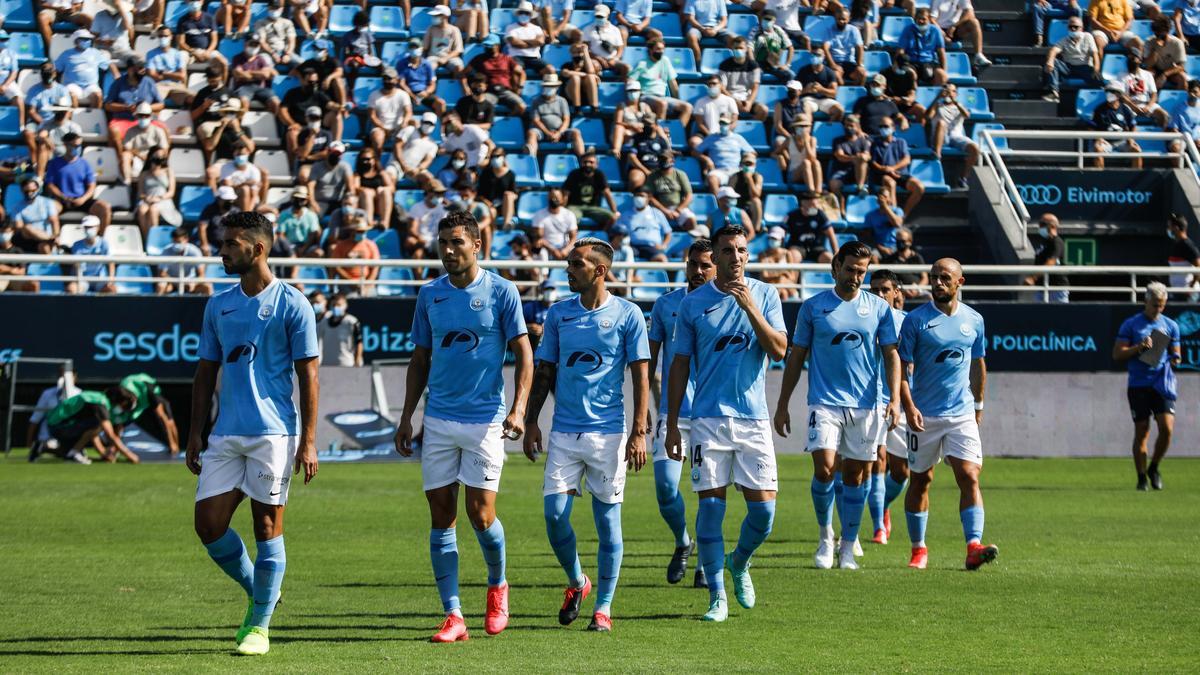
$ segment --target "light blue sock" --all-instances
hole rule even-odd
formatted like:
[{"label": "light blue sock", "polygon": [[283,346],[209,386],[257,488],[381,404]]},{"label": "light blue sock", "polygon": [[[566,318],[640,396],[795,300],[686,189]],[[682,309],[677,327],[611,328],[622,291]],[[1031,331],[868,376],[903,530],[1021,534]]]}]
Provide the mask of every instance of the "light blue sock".
[{"label": "light blue sock", "polygon": [[211,559],[229,576],[242,586],[248,597],[253,595],[253,574],[254,568],[243,542],[239,535],[231,529],[227,529],[221,537],[214,541],[204,545]]},{"label": "light blue sock", "polygon": [[737,545],[732,554],[732,566],[738,570],[743,570],[756,549],[764,542],[771,531],[775,512],[775,500],[759,502],[747,502],[747,513],[743,521]]},{"label": "light blue sock", "polygon": [[926,528],[928,517],[928,512],[917,512],[905,511],[906,518],[911,541],[914,546],[924,545]]},{"label": "light blue sock", "polygon": [[960,517],[962,524],[964,536],[967,543],[980,542],[982,538],[985,518],[983,505],[976,505],[960,511]]},{"label": "light blue sock", "polygon": [[705,573],[711,600],[724,593],[723,577],[724,557],[724,544],[722,528],[726,507],[726,500],[709,496],[700,500],[697,515],[696,528],[700,561]]},{"label": "light blue sock", "polygon": [[815,476],[811,482],[811,493],[818,525],[823,528],[832,526],[832,510],[834,499],[834,482],[821,482]]},{"label": "light blue sock", "polygon": [[902,494],[907,483],[907,479],[903,482],[896,482],[889,473],[884,478],[885,491],[884,498],[884,508],[888,508],[895,499]]},{"label": "light blue sock", "polygon": [[594,611],[610,615],[610,608],[619,577],[623,554],[623,542],[621,524],[621,503],[611,504],[602,502],[593,496],[592,503],[594,520],[598,538],[598,583]]},{"label": "light blue sock", "polygon": [[843,527],[844,491],[844,484],[842,479],[842,475],[840,471],[835,471],[833,475],[833,486],[834,502],[836,506],[836,511],[839,523],[839,528]]},{"label": "light blue sock", "polygon": [[459,569],[459,555],[457,547],[456,531],[453,527],[446,529],[431,529],[429,542],[430,550],[430,557],[437,587],[444,611],[450,613],[460,609],[458,567]]},{"label": "light blue sock", "polygon": [[573,495],[564,493],[544,496],[544,513],[549,541],[560,564],[566,573],[570,585],[577,588],[583,586],[584,578],[579,559],[577,554],[575,533],[570,523],[570,517],[573,504]]},{"label": "light blue sock", "polygon": [[267,629],[276,604],[279,598],[286,567],[286,558],[283,535],[271,539],[256,542],[257,549],[253,575],[253,597],[254,601],[250,625]]},{"label": "light blue sock", "polygon": [[664,520],[668,525],[675,537],[677,548],[690,545],[690,539],[687,532],[685,503],[679,488],[679,482],[683,463],[669,460],[653,462],[657,500],[660,513]]},{"label": "light blue sock", "polygon": [[867,486],[861,483],[854,486],[847,485],[843,486],[841,513],[842,537],[842,542],[853,542],[858,538],[867,494]]},{"label": "light blue sock", "polygon": [[884,530],[885,496],[885,485],[884,476],[880,474],[872,474],[870,477],[869,489],[867,497],[867,501],[873,525],[874,530]]},{"label": "light blue sock", "polygon": [[484,530],[475,530],[475,534],[479,543],[488,571],[488,586],[498,586],[504,583],[506,579],[505,574],[506,564],[504,528],[497,517],[490,526]]}]

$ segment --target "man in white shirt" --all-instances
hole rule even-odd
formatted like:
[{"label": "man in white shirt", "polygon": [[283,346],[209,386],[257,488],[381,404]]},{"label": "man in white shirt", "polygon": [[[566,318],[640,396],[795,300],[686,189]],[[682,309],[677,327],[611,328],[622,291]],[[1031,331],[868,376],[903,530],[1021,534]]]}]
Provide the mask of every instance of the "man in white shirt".
[{"label": "man in white shirt", "polygon": [[396,177],[398,181],[406,179],[416,179],[425,172],[437,156],[439,146],[431,137],[437,126],[437,116],[431,112],[427,112],[422,115],[419,125],[415,127],[403,127],[397,136],[394,148],[393,161],[388,168]]},{"label": "man in white shirt", "polygon": [[1101,53],[1092,34],[1083,31],[1082,17],[1071,17],[1068,21],[1068,34],[1048,50],[1044,67],[1047,91],[1042,99],[1058,103],[1060,84],[1063,78],[1076,78],[1085,80],[1085,86],[1099,86],[1101,69]]},{"label": "man in white shirt", "polygon": [[595,7],[595,21],[583,29],[583,40],[587,43],[592,59],[600,65],[603,70],[610,71],[619,78],[623,79],[627,77],[630,69],[621,59],[625,47],[622,33],[610,20],[610,11],[607,6],[600,4]]},{"label": "man in white shirt", "polygon": [[547,206],[534,214],[531,224],[535,238],[534,247],[543,250],[549,258],[557,260],[565,259],[570,252],[578,233],[578,221],[574,213],[565,207],[565,199],[561,190],[556,188],[549,191]]},{"label": "man in white shirt", "polygon": [[254,164],[250,158],[250,151],[246,146],[239,144],[235,149],[234,160],[223,164],[220,169],[219,186],[228,186],[236,192],[237,198],[236,207],[243,211],[252,211],[258,208],[261,197],[266,194],[268,179],[267,172]]},{"label": "man in white shirt", "polygon": [[461,30],[450,21],[450,8],[445,5],[437,5],[428,12],[432,19],[432,24],[425,34],[423,44],[425,54],[436,68],[445,67],[449,69],[452,77],[457,77],[464,66],[462,55],[464,51],[464,44]]},{"label": "man in white shirt", "polygon": [[957,98],[957,87],[953,84],[947,84],[924,115],[929,128],[932,148],[936,157],[941,160],[943,146],[947,145],[964,153],[963,174],[955,184],[958,189],[967,189],[967,174],[977,162],[979,155],[979,148],[965,133],[965,121],[970,118],[970,113]]},{"label": "man in white shirt", "polygon": [[443,141],[439,153],[451,156],[455,150],[461,149],[465,152],[467,159],[467,168],[473,168],[478,167],[490,153],[493,145],[488,133],[478,126],[473,124],[464,124],[456,112],[450,112],[442,119]]},{"label": "man in white shirt", "polygon": [[723,91],[720,75],[714,73],[706,78],[706,95],[694,102],[694,108],[693,119],[695,123],[695,132],[689,139],[689,147],[696,148],[704,138],[718,130],[721,117],[737,118],[739,114],[737,101]]},{"label": "man in white shirt", "polygon": [[415,204],[408,210],[407,215],[410,220],[408,242],[411,256],[416,258],[437,257],[437,232],[438,224],[448,213],[443,199],[446,189],[438,179],[434,178],[427,183],[423,200]]},{"label": "man in white shirt", "polygon": [[380,155],[385,151],[385,144],[394,141],[399,131],[411,123],[412,111],[411,97],[398,84],[398,73],[393,67],[385,66],[382,71],[382,88],[372,92],[368,100],[369,113],[373,128],[370,137],[371,144]]},{"label": "man in white shirt", "polygon": [[1156,126],[1163,128],[1167,126],[1169,115],[1158,103],[1158,91],[1154,74],[1142,67],[1142,59],[1140,54],[1132,53],[1127,55],[1127,65],[1128,71],[1117,79],[1117,83],[1125,95],[1126,101],[1139,117],[1149,117],[1154,120]]},{"label": "man in white shirt", "polygon": [[983,54],[983,32],[980,23],[974,13],[971,0],[932,0],[930,5],[931,17],[943,32],[947,41],[956,41],[974,44],[974,65],[982,67],[992,64]]},{"label": "man in white shirt", "polygon": [[516,21],[508,26],[504,35],[505,52],[520,64],[527,73],[537,73],[543,75],[552,68],[541,57],[541,49],[548,42],[545,30],[532,21],[534,10],[533,5],[527,0],[522,0],[515,11]]}]

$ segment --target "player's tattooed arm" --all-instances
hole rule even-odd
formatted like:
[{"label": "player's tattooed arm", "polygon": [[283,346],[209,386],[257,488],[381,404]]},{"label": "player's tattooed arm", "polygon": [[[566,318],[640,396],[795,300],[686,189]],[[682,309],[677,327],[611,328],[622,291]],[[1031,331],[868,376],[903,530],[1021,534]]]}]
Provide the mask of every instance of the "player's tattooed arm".
[{"label": "player's tattooed arm", "polygon": [[803,366],[808,354],[808,348],[794,345],[787,358],[774,418],[774,428],[779,435],[786,438],[790,433],[790,415],[789,408],[791,396],[800,379],[803,370]]},{"label": "player's tattooed arm", "polygon": [[[971,391],[977,408],[983,403],[985,394],[987,375],[985,360],[982,358],[976,358],[971,363],[969,378]],[[983,414],[982,409],[976,409],[975,414],[977,423],[981,423]]]},{"label": "player's tattooed arm", "polygon": [[[915,432],[919,433],[924,431],[923,416],[915,405],[907,377],[901,379],[900,388],[900,393],[901,405],[906,417],[906,422],[911,432]],[[909,373],[913,372],[913,363],[901,360],[901,368],[903,372]]]}]

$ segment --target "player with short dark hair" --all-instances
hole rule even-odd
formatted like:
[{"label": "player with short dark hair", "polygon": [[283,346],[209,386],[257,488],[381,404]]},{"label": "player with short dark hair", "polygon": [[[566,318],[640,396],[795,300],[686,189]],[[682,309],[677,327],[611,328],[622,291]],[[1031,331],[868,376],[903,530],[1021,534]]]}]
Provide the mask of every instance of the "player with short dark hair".
[{"label": "player with short dark hair", "polygon": [[[518,290],[512,282],[477,266],[482,247],[477,221],[468,211],[452,211],[438,222],[436,247],[446,273],[419,289],[411,336],[415,349],[407,371],[403,412],[395,436],[396,449],[403,457],[413,455],[413,418],[419,401],[428,389],[421,454],[423,486],[430,508],[432,525],[429,540],[432,568],[446,618],[431,641],[444,644],[469,639],[460,605],[456,530],[459,484],[465,485],[467,514],[488,567],[485,631],[492,636],[506,629],[508,618],[508,591],[504,529],[496,514],[495,503],[505,456],[504,439],[519,439],[524,429],[525,407],[532,375],[532,356]],[[505,413],[503,367],[506,348],[516,356],[515,391],[512,407]]]},{"label": "player with short dark hair", "polygon": [[[598,539],[598,586],[590,631],[611,631],[611,608],[623,555],[621,510],[628,467],[640,472],[646,461],[645,438],[649,431],[649,350],[643,313],[636,305],[607,291],[605,282],[614,254],[608,242],[591,237],[578,240],[566,260],[569,288],[580,295],[553,305],[547,314],[537,354],[538,363],[526,418],[524,452],[532,462],[542,450],[542,435],[536,420],[550,390],[555,392],[555,412],[548,440],[543,493],[545,518],[550,545],[569,579],[558,621],[565,626],[576,620],[581,602],[591,592],[591,581],[582,571],[570,518],[574,497],[579,493],[580,479],[586,477]],[[631,430],[627,435],[623,389],[625,367],[632,372],[634,407]]]},{"label": "player with short dark hair", "polygon": [[[715,275],[715,266],[712,261],[712,242],[705,238],[695,240],[688,248],[686,258],[687,287],[676,289],[657,298],[652,309],[648,334],[650,354],[651,389],[656,392],[669,377],[669,369],[673,359],[673,347],[675,327],[679,306],[685,296],[712,280]],[[696,545],[687,533],[685,504],[678,487],[683,463],[671,460],[667,455],[665,443],[665,429],[668,410],[668,397],[660,392],[657,425],[646,424],[655,429],[652,457],[657,499],[659,511],[675,537],[675,550],[667,569],[668,583],[677,584],[686,573],[687,563]],[[689,379],[680,415],[689,416],[694,383]],[[698,588],[705,585],[702,566],[697,566],[695,584]],[[661,380],[657,377],[660,346],[662,350]],[[681,420],[681,433],[687,431],[689,419]]]},{"label": "player with short dark hair", "polygon": [[[757,601],[749,570],[751,557],[772,530],[778,484],[777,467],[764,389],[767,358],[783,358],[788,344],[779,294],[771,285],[744,276],[749,257],[746,230],[734,224],[716,231],[713,236],[715,279],[683,297],[678,310],[668,386],[666,449],[672,461],[690,457],[692,487],[700,497],[696,525],[700,562],[705,572],[711,602],[702,620],[720,622],[728,618],[723,567],[730,570],[738,603],[749,610]],[[726,556],[722,531],[728,487],[731,483],[742,492],[748,506],[736,548]],[[683,446],[680,417],[689,382],[694,384],[688,447]]]},{"label": "player with short dark hair", "polygon": [[[907,426],[902,418],[896,420],[896,428],[881,430],[877,452],[878,459],[869,469],[868,510],[872,518],[874,529],[873,541],[878,544],[886,544],[891,535],[890,504],[903,490],[908,478],[907,455]],[[886,302],[891,307],[891,315],[898,336],[906,313],[903,309],[904,301],[903,286],[897,274],[889,269],[878,269],[871,273],[870,290]],[[879,378],[880,405],[885,408],[892,398],[891,390],[884,378]],[[908,377],[902,371],[901,377]]]},{"label": "player with short dark hair", "polygon": [[[290,474],[303,472],[306,485],[317,473],[318,463],[315,442],[318,401],[318,354],[314,313],[303,293],[275,278],[266,262],[273,238],[272,223],[259,212],[238,212],[222,220],[220,255],[226,273],[240,276],[240,282],[213,296],[206,305],[192,395],[191,425],[186,457],[187,468],[199,477],[196,494],[195,530],[214,562],[239,583],[249,598],[248,610],[237,633],[238,654],[261,655],[269,650],[268,626],[278,600],[286,565],[283,531],[283,516],[290,486]],[[252,564],[240,536],[228,526],[244,496],[250,499],[258,555]],[[209,418],[218,375],[221,380],[219,413],[205,446],[203,431]],[[292,399],[294,372],[299,378],[300,406],[299,418]]]}]

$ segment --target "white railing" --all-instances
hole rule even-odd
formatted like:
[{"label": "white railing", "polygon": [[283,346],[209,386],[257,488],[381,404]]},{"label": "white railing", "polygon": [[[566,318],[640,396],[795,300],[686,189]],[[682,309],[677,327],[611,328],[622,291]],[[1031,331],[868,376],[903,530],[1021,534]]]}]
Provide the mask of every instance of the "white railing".
[{"label": "white railing", "polygon": [[[1200,280],[1200,268],[1148,266],[963,265],[968,283],[963,289],[965,298],[977,293],[1017,293],[1021,295],[1066,290],[1076,295],[1127,294],[1131,302],[1138,302],[1145,285],[1139,285],[1139,277],[1163,278],[1195,274]],[[0,264],[17,265],[44,263],[75,267],[74,272],[55,275],[0,275],[0,281],[89,282],[148,284],[163,282],[177,286],[174,294],[183,295],[182,284],[204,281],[217,286],[235,284],[238,277],[133,276],[89,277],[82,274],[81,265],[131,264],[165,268],[175,265],[202,269],[221,263],[217,257],[200,257],[110,255],[106,256],[66,255],[45,256],[0,254]],[[289,278],[285,280],[295,285],[324,286],[365,294],[397,294],[405,288],[419,287],[429,280],[430,269],[435,277],[443,272],[438,259],[412,260],[358,260],[315,258],[279,258],[270,260],[272,268],[404,268],[412,271],[412,279],[389,279]],[[828,264],[749,263],[748,272],[779,271],[799,272],[797,281],[777,286],[799,291],[801,297],[833,287]],[[685,269],[683,262],[619,262],[613,264],[613,272],[662,270],[668,273],[668,281],[622,281],[615,284],[631,291],[638,288],[676,288],[683,284],[674,280],[675,274]],[[566,268],[566,261],[480,260],[481,267],[494,270],[541,270],[548,278],[550,270]],[[1082,278],[1099,276],[1120,277],[1129,281],[1121,285],[1055,285],[1051,277]],[[899,273],[918,274],[929,271],[930,265],[874,265],[873,269],[886,268]],[[1011,283],[971,284],[971,277],[980,276],[1010,278]],[[1200,292],[1200,287],[1171,287],[1167,292],[1184,296]],[[517,281],[519,287],[531,288],[547,281],[565,284],[564,280]],[[1032,276],[1038,281],[1033,285],[1024,284],[1022,280]],[[811,273],[826,275],[819,280],[805,277]],[[928,286],[917,288],[927,292]]]}]

